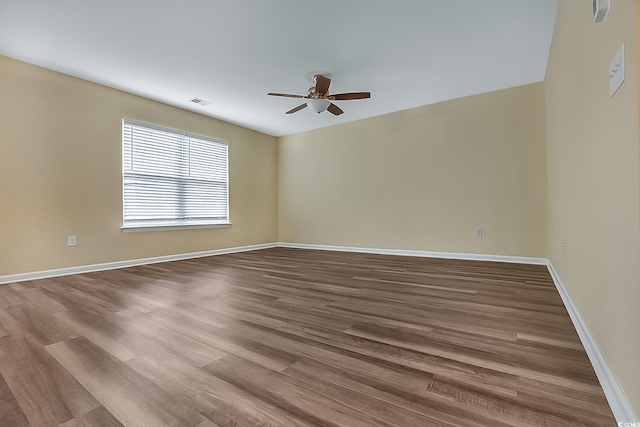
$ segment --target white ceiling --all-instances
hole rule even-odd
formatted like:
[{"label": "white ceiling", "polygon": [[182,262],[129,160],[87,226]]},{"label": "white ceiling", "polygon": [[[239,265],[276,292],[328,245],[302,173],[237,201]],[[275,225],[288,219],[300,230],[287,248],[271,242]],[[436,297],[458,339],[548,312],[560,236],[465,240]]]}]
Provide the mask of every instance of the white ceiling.
[{"label": "white ceiling", "polygon": [[[544,77],[558,0],[181,0],[0,0],[0,54],[8,56],[277,136],[300,132],[465,96],[542,81]],[[371,100],[335,102],[346,112],[338,118],[327,112],[318,115],[306,109],[290,116],[283,113],[301,103],[298,99],[267,97],[267,92],[284,92],[305,95],[317,71],[333,78],[330,92],[372,91]],[[208,107],[189,102],[194,96],[213,101]]]}]

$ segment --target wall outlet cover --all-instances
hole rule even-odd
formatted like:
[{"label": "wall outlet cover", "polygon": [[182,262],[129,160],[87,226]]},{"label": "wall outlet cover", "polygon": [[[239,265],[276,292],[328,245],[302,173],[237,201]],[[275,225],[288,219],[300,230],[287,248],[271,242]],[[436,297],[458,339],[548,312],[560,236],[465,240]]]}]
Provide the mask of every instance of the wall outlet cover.
[{"label": "wall outlet cover", "polygon": [[609,69],[610,96],[613,97],[625,80],[625,74],[624,51],[624,44],[623,44],[614,55],[611,63]]}]

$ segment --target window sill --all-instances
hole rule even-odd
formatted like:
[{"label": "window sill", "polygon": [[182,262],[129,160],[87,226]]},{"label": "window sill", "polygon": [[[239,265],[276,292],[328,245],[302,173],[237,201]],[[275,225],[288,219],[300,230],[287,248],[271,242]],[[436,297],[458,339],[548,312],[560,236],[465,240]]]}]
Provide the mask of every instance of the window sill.
[{"label": "window sill", "polygon": [[193,229],[216,228],[225,228],[229,227],[233,224],[229,222],[228,223],[206,224],[191,224],[179,225],[175,224],[161,225],[150,225],[132,226],[120,227],[125,232],[133,232],[156,231],[165,231],[178,230]]}]

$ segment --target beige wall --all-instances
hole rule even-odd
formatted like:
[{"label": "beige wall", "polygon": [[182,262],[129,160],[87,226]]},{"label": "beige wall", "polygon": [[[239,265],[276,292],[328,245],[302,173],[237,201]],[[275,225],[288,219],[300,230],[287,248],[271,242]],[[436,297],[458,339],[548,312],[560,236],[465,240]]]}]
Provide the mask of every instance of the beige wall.
[{"label": "beige wall", "polygon": [[[417,108],[341,125],[284,137],[278,139],[279,240],[286,242],[487,254],[547,257],[546,224],[546,169],[544,99],[544,86],[540,83]],[[479,239],[474,236],[476,227],[484,228],[484,237]]]},{"label": "beige wall", "polygon": [[[592,334],[635,408],[640,415],[640,244],[639,219],[638,80],[635,5],[633,0],[612,0],[612,10],[606,24],[593,24],[591,5],[582,0],[560,0],[545,84],[548,139],[549,229],[549,255]],[[607,69],[613,55],[623,41],[626,49],[626,81],[613,99],[609,97]],[[561,247],[563,238],[566,242],[565,251]]]},{"label": "beige wall", "polygon": [[[273,137],[116,90],[0,56],[0,275],[230,247],[277,241],[276,141]],[[121,181],[121,122],[124,117],[227,140],[229,144],[230,170],[230,214],[233,225],[228,228],[138,232],[124,232],[120,229],[122,220]],[[67,248],[66,236],[70,234],[77,234],[78,247]]]}]

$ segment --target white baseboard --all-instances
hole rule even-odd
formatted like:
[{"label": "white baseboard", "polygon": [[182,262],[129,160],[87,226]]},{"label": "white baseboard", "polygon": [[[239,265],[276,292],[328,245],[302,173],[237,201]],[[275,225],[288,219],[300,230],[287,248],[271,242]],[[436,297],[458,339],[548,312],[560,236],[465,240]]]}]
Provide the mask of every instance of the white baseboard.
[{"label": "white baseboard", "polygon": [[277,246],[288,248],[307,249],[333,251],[348,252],[354,252],[375,254],[420,257],[448,259],[485,261],[502,262],[526,264],[547,265],[548,260],[544,258],[526,257],[480,254],[440,252],[414,250],[388,249],[323,245],[295,243],[279,242]]},{"label": "white baseboard", "polygon": [[0,285],[10,283],[79,274],[83,273],[116,269],[142,265],[204,257],[263,249],[278,247],[348,252],[357,252],[379,254],[452,259],[489,261],[547,265],[547,260],[542,258],[521,257],[475,254],[434,252],[411,250],[385,249],[305,244],[278,242],[271,243],[187,253],[145,258],[78,266],[47,270],[0,276]]},{"label": "white baseboard", "polygon": [[128,260],[96,264],[71,267],[40,271],[0,276],[0,284],[17,282],[55,277],[91,272],[109,270],[142,265],[181,260],[226,254],[271,248],[279,246],[275,243],[267,243],[247,246],[227,248],[188,253],[170,255],[147,258]]},{"label": "white baseboard", "polygon": [[560,277],[550,261],[548,261],[547,267],[571,319],[588,356],[604,392],[613,413],[618,423],[636,423],[640,421],[633,408],[629,400],[613,372],[606,361],[598,345],[591,334],[578,309],[574,304],[569,294]]},{"label": "white baseboard", "polygon": [[607,363],[599,347],[589,331],[577,308],[574,304],[558,274],[549,260],[544,258],[461,253],[438,252],[411,250],[370,248],[279,242],[197,252],[96,264],[17,274],[0,276],[0,284],[10,283],[76,274],[188,259],[241,252],[278,247],[290,248],[378,254],[463,260],[489,261],[527,264],[546,265],[579,336],[601,385],[616,419],[620,423],[630,423],[639,421],[629,400],[614,374]]}]

